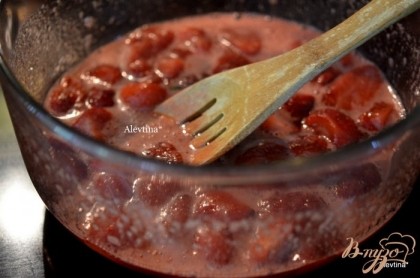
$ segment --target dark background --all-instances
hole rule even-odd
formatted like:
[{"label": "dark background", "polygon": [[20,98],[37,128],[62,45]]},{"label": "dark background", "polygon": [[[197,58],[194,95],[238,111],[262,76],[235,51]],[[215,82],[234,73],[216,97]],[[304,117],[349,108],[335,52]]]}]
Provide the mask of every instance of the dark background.
[{"label": "dark background", "polygon": [[[90,275],[112,277],[151,277],[127,269],[113,263],[92,251],[71,234],[51,215],[46,211],[42,202],[34,189],[23,164],[6,109],[2,93],[0,91],[0,278],[41,277],[86,277]],[[405,269],[399,268],[395,269],[385,268],[377,274],[363,274],[361,270],[363,265],[367,260],[363,258],[347,259],[338,258],[325,266],[298,277],[316,277],[420,277],[420,250],[416,250],[413,255],[408,256],[409,263]],[[379,248],[379,241],[394,232],[412,236],[420,243],[420,232],[418,228],[419,217],[420,183],[420,178],[416,183],[412,194],[395,217],[378,232],[368,240],[360,244],[360,249],[374,249]]]}]

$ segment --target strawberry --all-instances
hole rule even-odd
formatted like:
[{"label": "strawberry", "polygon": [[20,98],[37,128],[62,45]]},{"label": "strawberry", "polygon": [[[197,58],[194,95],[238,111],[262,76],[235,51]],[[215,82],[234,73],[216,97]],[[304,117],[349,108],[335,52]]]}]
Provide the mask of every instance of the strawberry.
[{"label": "strawberry", "polygon": [[61,168],[65,174],[66,178],[71,177],[68,181],[61,180],[60,183],[65,183],[66,185],[62,187],[66,194],[71,194],[71,191],[73,191],[77,185],[77,183],[87,178],[88,174],[87,164],[81,159],[76,150],[69,145],[57,139],[51,137],[47,139],[50,146],[49,153],[52,160],[61,162],[55,167]]},{"label": "strawberry", "polygon": [[240,51],[245,54],[250,55],[255,55],[259,53],[261,49],[261,41],[257,34],[249,31],[229,29],[226,29],[222,31],[220,40],[222,44],[228,46],[232,46]]},{"label": "strawberry", "polygon": [[103,65],[96,66],[96,67],[88,71],[84,74],[84,76],[95,83],[99,81],[100,82],[104,82],[104,83],[112,85],[116,83],[122,79],[121,71],[118,67],[110,65],[103,64]]},{"label": "strawberry", "polygon": [[300,122],[304,117],[308,116],[310,112],[313,108],[314,107],[315,99],[314,97],[310,95],[301,94],[297,94],[291,98],[283,105],[282,109],[283,109],[289,112],[289,113],[295,120],[296,121]]},{"label": "strawberry", "polygon": [[280,138],[282,138],[288,135],[298,133],[300,130],[301,122],[297,123],[296,120],[293,120],[289,112],[282,108],[280,108],[271,115],[261,124],[260,129],[271,134]]},{"label": "strawberry", "polygon": [[172,31],[155,26],[149,26],[142,28],[138,29],[131,33],[126,40],[126,44],[131,45],[135,44],[139,42],[150,42],[151,49],[152,49],[154,54],[166,48],[171,44],[174,39],[174,34]]},{"label": "strawberry", "polygon": [[181,58],[177,58],[165,57],[167,58],[163,58],[158,61],[157,60],[156,70],[158,75],[167,78],[174,78],[181,74],[184,69],[184,62]]},{"label": "strawberry", "polygon": [[52,90],[49,101],[49,105],[53,113],[60,115],[69,112],[73,108],[80,105],[84,101],[86,94],[85,90],[82,85],[80,81],[71,77],[63,77],[58,85]]},{"label": "strawberry", "polygon": [[330,83],[337,77],[341,74],[341,71],[333,67],[330,67],[315,77],[312,81],[321,85],[325,85]]},{"label": "strawberry", "polygon": [[161,210],[159,221],[163,223],[168,232],[172,235],[181,235],[180,232],[182,229],[182,225],[184,225],[190,216],[191,212],[192,205],[193,199],[190,195],[186,194],[177,195],[164,207]]},{"label": "strawberry", "polygon": [[333,106],[341,109],[348,110],[365,105],[374,97],[376,92],[380,88],[382,81],[381,75],[378,69],[372,65],[364,65],[366,66],[361,66],[343,74],[335,79],[333,83],[331,83],[329,90],[323,95],[322,100],[323,103],[329,106]]},{"label": "strawberry", "polygon": [[121,101],[129,106],[134,109],[145,108],[150,108],[155,106],[161,102],[166,98],[166,90],[160,85],[155,83],[139,82],[133,82],[127,84],[121,89],[120,94]]},{"label": "strawberry", "polygon": [[103,198],[107,200],[112,200],[115,204],[119,204],[123,203],[131,198],[132,194],[132,189],[131,185],[125,178],[121,176],[116,174],[112,174],[104,172],[94,174],[92,179],[91,186],[93,191],[97,194]]},{"label": "strawberry", "polygon": [[370,110],[362,114],[359,119],[360,126],[369,131],[373,131],[375,132],[381,130],[387,126],[390,122],[392,114],[396,113],[393,105],[389,103],[383,102],[376,102]]},{"label": "strawberry", "polygon": [[102,89],[94,87],[90,89],[86,101],[88,107],[110,107],[114,105],[114,99],[115,91],[111,89]]},{"label": "strawberry", "polygon": [[294,155],[297,156],[304,156],[321,153],[328,151],[328,142],[325,137],[319,135],[313,134],[306,134],[306,135],[298,137],[298,138],[289,143],[289,148]]},{"label": "strawberry", "polygon": [[295,213],[310,210],[317,210],[322,209],[327,207],[325,201],[319,196],[315,194],[306,193],[302,192],[289,192],[291,193],[277,194],[277,193],[266,199],[260,200],[257,205],[259,209],[259,216],[273,216],[273,214],[280,214]]},{"label": "strawberry", "polygon": [[241,55],[230,50],[227,50],[219,57],[215,66],[213,70],[213,73],[217,73],[234,68],[245,65],[250,63],[250,61],[245,57]]},{"label": "strawberry", "polygon": [[286,159],[289,155],[287,147],[277,143],[271,142],[261,142],[255,146],[249,148],[237,156],[235,163],[239,165],[267,164],[272,162]]},{"label": "strawberry", "polygon": [[194,205],[193,210],[194,215],[201,217],[205,216],[221,220],[225,220],[232,221],[240,220],[253,215],[254,213],[253,209],[247,205],[238,200],[231,194],[223,191],[207,191],[198,196]]},{"label": "strawberry", "polygon": [[295,248],[296,243],[290,240],[291,226],[284,219],[278,218],[268,223],[265,222],[257,227],[254,234],[249,241],[246,254],[249,260],[260,265],[267,263],[274,262],[281,263],[288,259]]},{"label": "strawberry", "polygon": [[340,198],[346,199],[359,196],[367,193],[378,187],[382,181],[382,178],[380,172],[377,167],[372,163],[366,163],[364,164],[347,169],[342,173],[338,173],[338,182],[332,188],[336,196]]},{"label": "strawberry", "polygon": [[180,188],[179,184],[171,181],[164,180],[157,178],[152,177],[150,178],[138,178],[134,183],[134,188],[136,193],[143,202],[148,205],[154,207],[161,206],[169,201],[175,194],[179,192]]},{"label": "strawberry", "polygon": [[107,123],[112,120],[112,114],[103,108],[92,108],[87,110],[76,120],[72,126],[83,133],[89,136],[98,140],[105,140],[105,135],[103,131]]},{"label": "strawberry", "polygon": [[151,67],[149,63],[148,63],[146,59],[135,59],[135,60],[129,63],[127,67],[127,72],[132,75],[136,77],[141,77],[145,76],[151,71]]},{"label": "strawberry", "polygon": [[224,230],[218,231],[213,228],[206,226],[202,226],[197,229],[194,238],[194,246],[198,254],[202,254],[210,263],[217,265],[224,265],[228,264],[231,260],[233,255],[234,250],[232,242],[232,235],[228,232]]},{"label": "strawberry", "polygon": [[169,164],[176,163],[182,163],[183,159],[182,160],[182,156],[178,151],[172,144],[165,142],[161,142],[157,144],[157,145],[142,152],[142,155],[149,157],[152,157],[157,159],[162,160]]},{"label": "strawberry", "polygon": [[314,111],[304,120],[304,124],[308,127],[313,129],[316,133],[327,137],[335,146],[339,148],[351,143],[354,143],[360,140],[363,136],[362,132],[359,130],[353,120],[348,116],[337,110],[329,108]]},{"label": "strawberry", "polygon": [[184,41],[183,44],[193,51],[201,50],[202,51],[208,52],[212,46],[212,42],[211,40],[207,35],[205,31],[199,28],[193,27],[188,27],[180,32],[179,34],[179,38]]}]

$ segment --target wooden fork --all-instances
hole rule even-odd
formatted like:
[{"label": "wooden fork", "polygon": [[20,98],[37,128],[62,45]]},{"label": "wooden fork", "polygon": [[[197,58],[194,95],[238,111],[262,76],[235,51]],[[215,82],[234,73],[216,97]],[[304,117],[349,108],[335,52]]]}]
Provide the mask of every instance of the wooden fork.
[{"label": "wooden fork", "polygon": [[214,75],[202,80],[183,90],[156,107],[155,111],[173,117],[177,123],[183,125],[187,132],[193,136],[190,146],[194,149],[194,154],[188,164],[199,165],[211,162],[226,152],[242,140],[261,124],[264,120],[285,102],[304,84],[342,57],[391,24],[419,8],[420,0],[373,0],[349,18],[329,31],[301,46],[289,52],[270,59],[237,68]]}]

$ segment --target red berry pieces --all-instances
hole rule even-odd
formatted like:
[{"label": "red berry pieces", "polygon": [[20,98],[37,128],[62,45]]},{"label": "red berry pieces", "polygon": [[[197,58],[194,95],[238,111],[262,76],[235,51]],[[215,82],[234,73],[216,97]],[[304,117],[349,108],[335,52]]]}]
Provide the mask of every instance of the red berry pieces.
[{"label": "red berry pieces", "polygon": [[88,96],[86,100],[88,106],[91,107],[110,107],[114,105],[114,99],[115,91],[110,89],[102,89],[94,87],[95,88],[90,89]]},{"label": "red berry pieces", "polygon": [[262,130],[280,138],[282,138],[288,135],[298,133],[300,130],[301,123],[297,123],[296,121],[292,120],[290,114],[286,110],[281,108],[276,111],[265,120],[260,127]]},{"label": "red berry pieces", "polygon": [[181,31],[179,35],[179,38],[184,41],[184,45],[186,46],[193,51],[201,50],[202,51],[208,52],[210,49],[212,45],[212,41],[211,40],[207,35],[205,31],[199,28],[194,27],[190,27]]},{"label": "red berry pieces", "polygon": [[239,54],[229,50],[227,50],[219,57],[215,66],[212,73],[216,73],[220,72],[234,68],[245,65],[249,64],[250,62],[247,58]]},{"label": "red berry pieces", "polygon": [[132,75],[136,77],[141,77],[145,76],[151,71],[151,67],[147,61],[148,60],[142,59],[136,59],[128,64],[127,72]]},{"label": "red berry pieces", "polygon": [[80,81],[71,77],[65,77],[61,79],[60,84],[53,89],[50,96],[49,105],[52,110],[52,112],[60,115],[69,112],[73,108],[83,103],[86,93]]},{"label": "red berry pieces", "polygon": [[133,44],[137,42],[144,41],[148,41],[152,43],[152,47],[157,50],[162,50],[169,46],[172,42],[174,38],[174,35],[172,31],[155,26],[149,26],[142,28],[138,29],[131,33],[126,41],[127,44]]},{"label": "red berry pieces", "polygon": [[134,183],[135,190],[142,201],[148,205],[153,207],[160,206],[164,204],[168,201],[178,192],[180,188],[178,184],[171,181],[153,178],[138,178]]},{"label": "red berry pieces", "polygon": [[260,200],[257,205],[259,209],[259,214],[262,216],[269,216],[275,214],[279,214],[293,213],[300,212],[308,210],[316,210],[323,209],[327,207],[325,201],[319,196],[314,194],[301,192],[289,192],[291,193],[279,194],[275,194],[267,199]]},{"label": "red berry pieces", "polygon": [[159,219],[164,225],[168,232],[172,235],[181,235],[179,232],[183,229],[181,225],[184,225],[188,219],[190,215],[192,206],[193,199],[190,195],[186,194],[181,194],[183,195],[178,195],[173,198],[166,206],[162,208]]},{"label": "red berry pieces", "polygon": [[289,239],[292,239],[290,237],[292,226],[283,219],[276,219],[273,222],[259,226],[257,228],[252,238],[250,239],[247,254],[249,260],[260,265],[272,262],[284,262],[290,255],[294,248],[295,243]]},{"label": "red berry pieces", "polygon": [[363,114],[359,118],[359,122],[361,126],[365,129],[369,131],[373,131],[375,132],[381,130],[387,126],[390,122],[393,113],[397,113],[396,112],[393,105],[389,103],[383,102],[375,103],[371,109]]},{"label": "red berry pieces", "polygon": [[182,160],[182,156],[178,151],[172,144],[165,142],[161,142],[157,144],[157,145],[142,152],[142,155],[149,157],[152,157],[163,161],[169,164],[176,163],[182,163],[183,159]]},{"label": "red berry pieces", "polygon": [[296,140],[292,141],[289,145],[289,147],[292,153],[296,156],[304,156],[322,153],[327,151],[328,149],[328,142],[326,138],[322,136],[313,134],[309,134],[297,138]]},{"label": "red berry pieces", "polygon": [[147,234],[146,225],[145,221],[141,212],[140,212],[142,208],[134,203],[129,203],[123,207],[118,217],[106,230],[106,235],[104,238],[106,244],[115,246],[118,248],[136,248],[141,249],[149,246],[150,242],[149,236]]},{"label": "red berry pieces", "polygon": [[121,101],[126,104],[132,108],[136,109],[143,108],[151,108],[155,106],[161,102],[166,98],[166,91],[161,85],[154,83],[138,82],[130,83],[126,85],[121,89],[120,94]]},{"label": "red berry pieces", "polygon": [[118,67],[110,65],[107,65],[103,64],[105,65],[100,65],[88,71],[84,76],[90,80],[94,83],[105,83],[111,85],[115,84],[116,83],[122,79],[121,71]]},{"label": "red berry pieces", "polygon": [[355,197],[367,193],[375,188],[379,186],[382,181],[380,173],[378,169],[374,164],[370,163],[366,163],[346,170],[341,173],[338,173],[338,183],[332,188],[335,193],[337,197],[343,198],[345,199]]},{"label": "red berry pieces", "polygon": [[112,118],[112,114],[103,108],[92,108],[87,110],[77,119],[73,125],[73,127],[86,134],[98,140],[105,140],[105,135],[103,132],[105,126]]},{"label": "red berry pieces", "polygon": [[94,175],[92,179],[92,183],[91,185],[93,190],[103,198],[116,204],[121,204],[128,200],[132,195],[132,188],[130,183],[123,177],[119,175],[101,172]]},{"label": "red berry pieces", "polygon": [[214,229],[207,226],[203,226],[198,228],[196,233],[194,237],[195,244],[195,248],[198,254],[202,254],[208,261],[216,265],[224,265],[228,264],[231,260],[233,255],[233,251],[232,236],[228,232],[224,230],[220,231]]},{"label": "red berry pieces", "polygon": [[327,93],[323,96],[322,100],[326,105],[333,106],[346,110],[348,110],[365,105],[374,97],[376,92],[381,85],[382,81],[381,75],[378,69],[372,65],[366,65],[354,69],[336,78],[333,83],[332,82]]},{"label": "red berry pieces", "polygon": [[348,67],[352,66],[354,63],[355,58],[353,53],[350,53],[344,56],[344,57],[340,59],[340,61],[343,66]]},{"label": "red berry pieces", "polygon": [[270,142],[261,142],[255,146],[250,148],[246,150],[237,157],[235,161],[236,164],[244,165],[248,165],[265,164],[286,159],[289,155],[287,147],[284,146],[278,143]]},{"label": "red berry pieces", "polygon": [[75,180],[79,182],[87,178],[88,174],[87,166],[82,160],[75,150],[67,144],[57,139],[53,138],[49,138],[48,141],[50,145],[50,149],[49,152],[52,160],[56,161],[58,164],[54,167],[62,168],[66,178],[70,180],[60,180],[59,183],[65,182],[67,186],[61,186],[64,192],[70,194],[69,190],[70,191],[74,189],[72,185],[76,186]]},{"label": "red berry pieces", "polygon": [[364,136],[359,130],[353,120],[348,116],[334,109],[327,108],[325,109],[317,110],[311,113],[304,121],[307,126],[311,128],[318,134],[326,136],[336,147],[342,147],[348,144],[357,142]]},{"label": "red berry pieces", "polygon": [[138,29],[129,35],[128,39],[126,39],[126,43],[131,47],[131,54],[129,58],[129,63],[133,62],[138,59],[146,59],[150,58],[166,48],[171,44],[174,38],[173,32],[165,29],[162,29],[156,26],[150,26],[144,28]]},{"label": "red berry pieces", "polygon": [[325,85],[331,82],[342,73],[337,69],[333,67],[329,67],[329,68],[321,73],[312,80],[312,82],[315,82],[321,85]]},{"label": "red berry pieces", "polygon": [[221,191],[209,191],[201,194],[197,199],[193,209],[194,215],[197,215],[201,217],[206,216],[217,219],[231,221],[240,220],[247,217],[253,215],[254,211],[247,205],[238,200],[232,195],[229,193]]},{"label": "red berry pieces", "polygon": [[160,76],[167,78],[174,78],[178,76],[183,71],[184,67],[184,63],[183,59],[179,58],[166,57],[161,59],[157,62],[156,68],[157,72],[157,74]]},{"label": "red berry pieces", "polygon": [[300,122],[304,117],[308,116],[310,112],[313,108],[314,107],[315,99],[313,96],[301,94],[297,94],[291,98],[283,105],[283,109],[284,109],[289,112],[292,117],[296,120]]},{"label": "red berry pieces", "polygon": [[245,54],[250,55],[255,55],[259,53],[261,49],[261,41],[257,34],[249,31],[241,30],[230,29],[226,29],[222,31],[221,38],[221,43],[227,46],[232,46]]}]

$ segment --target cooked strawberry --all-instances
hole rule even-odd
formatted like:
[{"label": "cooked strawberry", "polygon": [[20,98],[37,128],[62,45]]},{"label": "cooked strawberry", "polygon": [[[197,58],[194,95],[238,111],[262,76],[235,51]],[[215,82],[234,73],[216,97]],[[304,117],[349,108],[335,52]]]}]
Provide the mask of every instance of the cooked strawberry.
[{"label": "cooked strawberry", "polygon": [[105,126],[112,118],[112,114],[103,108],[92,108],[87,110],[77,119],[73,125],[73,127],[86,134],[98,140],[105,140],[105,135],[103,132]]},{"label": "cooked strawberry", "polygon": [[283,105],[282,109],[284,109],[289,112],[290,115],[297,121],[301,121],[304,117],[308,116],[310,112],[313,108],[314,107],[315,99],[314,97],[310,95],[301,94],[297,94],[291,98]]},{"label": "cooked strawberry", "polygon": [[354,63],[355,58],[353,53],[350,53],[346,55],[340,59],[340,62],[343,66],[348,67],[352,66]]},{"label": "cooked strawberry", "polygon": [[377,131],[381,130],[389,124],[393,113],[397,113],[396,112],[393,105],[389,103],[383,102],[378,102],[373,105],[371,109],[363,114],[359,118],[359,122],[362,127],[369,131]]},{"label": "cooked strawberry", "polygon": [[175,194],[179,192],[180,188],[179,184],[174,182],[160,179],[158,179],[151,177],[153,178],[138,178],[134,183],[134,187],[135,191],[141,200],[148,205],[153,207],[160,206],[164,204],[170,200]]},{"label": "cooked strawberry", "polygon": [[348,144],[356,142],[363,138],[363,134],[358,128],[352,119],[348,116],[337,110],[329,108],[317,110],[311,113],[304,121],[307,126],[311,128],[318,134],[326,136],[334,145],[338,147],[342,147]]},{"label": "cooked strawberry", "polygon": [[99,65],[85,73],[84,76],[90,79],[94,82],[98,81],[113,85],[122,79],[121,71],[118,67],[110,65],[104,64],[103,65]]},{"label": "cooked strawberry", "polygon": [[110,107],[114,105],[114,101],[115,91],[111,89],[103,89],[94,87],[89,90],[88,96],[86,100],[88,106],[91,107]]},{"label": "cooked strawberry", "polygon": [[129,63],[127,67],[127,72],[132,75],[136,77],[142,77],[146,75],[151,71],[151,67],[147,61],[146,59],[135,59],[135,60]]},{"label": "cooked strawberry", "polygon": [[218,59],[216,64],[213,70],[213,73],[217,73],[220,72],[234,68],[245,65],[250,63],[250,61],[245,57],[230,50],[226,50]]},{"label": "cooked strawberry", "polygon": [[272,216],[275,214],[280,214],[295,213],[309,210],[317,210],[322,209],[327,207],[325,201],[319,196],[315,194],[300,192],[289,192],[291,193],[279,194],[274,194],[270,197],[266,199],[260,200],[257,205],[261,216]]},{"label": "cooked strawberry", "polygon": [[332,187],[333,190],[338,197],[345,199],[355,197],[367,193],[380,185],[382,178],[377,166],[372,163],[366,163],[361,165],[353,167],[341,173],[338,173],[338,180],[337,184]]},{"label": "cooked strawberry", "polygon": [[226,220],[231,221],[240,220],[250,216],[254,213],[253,209],[248,206],[237,199],[229,193],[222,191],[208,191],[201,194],[196,200],[193,210],[194,215],[201,217],[206,216],[217,219],[222,220]]},{"label": "cooked strawberry", "polygon": [[182,227],[186,222],[190,216],[191,212],[193,199],[190,195],[186,194],[181,194],[183,195],[178,195],[173,198],[166,206],[162,208],[160,214],[159,219],[164,225],[168,232],[172,235],[176,235],[180,236],[183,234],[179,232],[182,230]]},{"label": "cooked strawberry", "polygon": [[132,195],[132,187],[130,183],[123,177],[119,175],[103,172],[99,172],[101,173],[97,173],[93,176],[91,185],[94,192],[104,198],[109,201],[113,201],[115,204],[119,204],[123,203],[129,199]]},{"label": "cooked strawberry", "polygon": [[306,135],[299,137],[291,142],[289,145],[289,147],[292,153],[296,156],[303,156],[321,153],[328,151],[328,143],[327,139],[323,136],[318,135],[314,134],[306,134]]},{"label": "cooked strawberry", "polygon": [[61,80],[59,85],[52,90],[49,101],[49,105],[51,108],[53,113],[59,114],[63,114],[69,112],[73,108],[79,105],[84,101],[86,94],[85,90],[82,85],[80,81],[71,77],[65,77],[61,79]]},{"label": "cooked strawberry", "polygon": [[322,100],[324,104],[346,110],[350,110],[355,107],[360,107],[367,104],[374,97],[376,92],[380,88],[382,81],[381,75],[378,69],[372,65],[366,65],[354,69],[341,75],[334,80],[326,94],[323,96]]},{"label": "cooked strawberry", "polygon": [[150,108],[155,106],[164,100],[166,96],[166,90],[160,85],[155,83],[141,82],[134,82],[126,85],[121,89],[120,94],[121,101],[126,104],[132,108],[136,109],[143,108]]},{"label": "cooked strawberry", "polygon": [[217,265],[227,265],[231,260],[234,252],[231,235],[226,230],[220,231],[215,230],[207,226],[203,226],[198,228],[194,237],[195,249],[197,250],[198,254],[202,254],[208,261]]},{"label": "cooked strawberry", "polygon": [[296,243],[290,240],[290,236],[292,225],[283,219],[275,219],[274,221],[257,227],[253,237],[249,240],[248,245],[247,257],[253,262],[261,265],[267,263],[280,263],[285,261],[290,258],[295,248]]},{"label": "cooked strawberry", "polygon": [[166,78],[174,78],[181,74],[184,69],[184,63],[183,59],[179,58],[175,58],[168,57],[160,59],[157,63],[156,68],[159,76],[162,76]]},{"label": "cooked strawberry", "polygon": [[50,145],[49,154],[54,161],[59,161],[59,164],[55,165],[57,168],[62,168],[66,178],[70,180],[66,181],[61,180],[60,183],[66,182],[66,186],[61,187],[65,194],[70,194],[77,186],[77,182],[73,181],[81,181],[87,178],[88,174],[87,166],[75,149],[74,149],[69,145],[63,142],[58,139],[52,137],[47,139]]},{"label": "cooked strawberry", "polygon": [[155,26],[149,26],[142,28],[138,29],[131,33],[128,38],[125,42],[130,45],[140,42],[144,42],[146,41],[151,43],[151,47],[154,51],[154,54],[164,49],[170,45],[174,39],[174,33],[169,30]]},{"label": "cooked strawberry", "polygon": [[278,143],[270,142],[264,142],[264,141],[246,150],[239,155],[235,160],[236,164],[244,165],[265,164],[286,159],[289,155],[287,147]]},{"label": "cooked strawberry", "polygon": [[339,76],[341,72],[337,69],[333,67],[330,67],[315,77],[312,81],[313,82],[315,82],[321,85],[325,85],[331,82],[337,77]]},{"label": "cooked strawberry", "polygon": [[285,136],[299,132],[300,130],[301,123],[297,123],[290,115],[285,109],[281,108],[276,111],[271,115],[262,123],[260,127],[262,130],[280,138],[284,138]]},{"label": "cooked strawberry", "polygon": [[162,160],[169,164],[176,163],[182,163],[183,159],[182,160],[182,156],[178,150],[172,144],[165,142],[161,142],[157,144],[157,145],[142,152],[142,155],[149,157],[152,157],[157,159]]},{"label": "cooked strawberry", "polygon": [[191,49],[195,51],[199,50],[208,52],[212,46],[212,42],[210,38],[209,38],[204,30],[196,27],[188,27],[180,32],[179,37],[180,39],[184,41],[184,45]]},{"label": "cooked strawberry", "polygon": [[247,31],[231,29],[224,29],[221,34],[221,43],[228,46],[232,46],[245,54],[251,55],[255,55],[259,53],[261,49],[261,41],[257,34],[253,32]]}]

